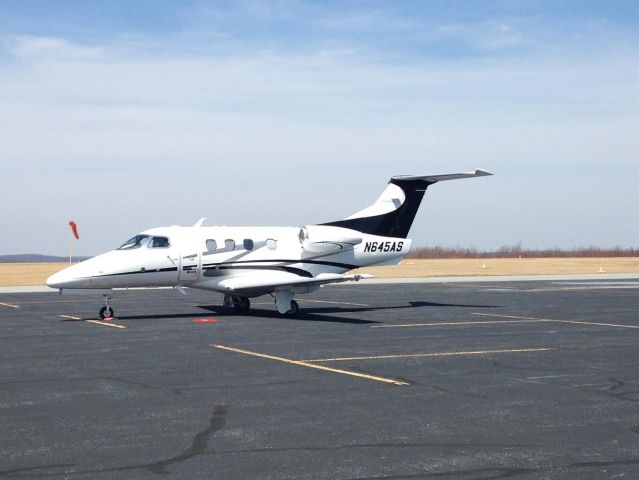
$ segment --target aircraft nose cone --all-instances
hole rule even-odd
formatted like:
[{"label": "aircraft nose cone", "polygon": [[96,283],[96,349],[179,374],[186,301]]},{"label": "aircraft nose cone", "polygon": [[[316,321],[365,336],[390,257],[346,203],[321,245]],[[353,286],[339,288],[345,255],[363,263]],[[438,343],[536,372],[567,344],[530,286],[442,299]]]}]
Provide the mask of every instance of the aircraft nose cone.
[{"label": "aircraft nose cone", "polygon": [[85,288],[89,286],[91,282],[91,275],[86,275],[82,268],[78,268],[81,264],[77,264],[66,268],[50,276],[46,281],[47,286],[58,289],[63,288]]},{"label": "aircraft nose cone", "polygon": [[70,277],[66,271],[67,269],[61,271],[54,274],[47,278],[46,283],[48,287],[55,288],[63,288],[67,286],[67,283],[70,279]]}]

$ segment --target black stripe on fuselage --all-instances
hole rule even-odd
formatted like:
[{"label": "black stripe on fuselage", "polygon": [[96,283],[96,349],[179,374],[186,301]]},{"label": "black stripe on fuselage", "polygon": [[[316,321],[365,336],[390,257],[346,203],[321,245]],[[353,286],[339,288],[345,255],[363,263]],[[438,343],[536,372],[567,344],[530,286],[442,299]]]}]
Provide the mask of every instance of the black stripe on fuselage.
[{"label": "black stripe on fuselage", "polygon": [[[218,269],[217,268],[226,270],[239,269],[272,270],[280,270],[295,274],[302,277],[313,278],[312,274],[306,270],[299,268],[288,266],[291,264],[316,264],[336,267],[351,270],[360,266],[355,265],[333,262],[313,260],[301,260],[295,259],[289,260],[278,259],[274,260],[258,260],[202,265],[202,271]],[[142,270],[100,275],[96,275],[94,278],[110,277],[152,273],[177,271],[177,267],[167,267],[169,268]],[[265,262],[273,263],[278,262],[290,264],[288,265],[246,265],[253,263],[267,263]],[[193,271],[191,267],[196,266],[188,266],[183,268],[183,271]]]},{"label": "black stripe on fuselage", "polygon": [[315,260],[297,259],[273,259],[271,260],[251,260],[236,262],[226,262],[206,264],[201,267],[205,268],[240,264],[261,263],[278,263],[295,264],[314,264],[338,267],[339,268],[344,268],[349,270],[359,268],[359,266],[345,263]]},{"label": "black stripe on fuselage", "polygon": [[94,278],[109,277],[124,275],[145,274],[152,273],[178,271],[177,267],[167,267],[169,268],[155,269],[149,269],[127,272],[115,273],[113,274],[95,275]]},{"label": "black stripe on fuselage", "polygon": [[206,273],[209,272],[214,272],[219,270],[223,270],[227,271],[232,270],[246,269],[261,270],[270,270],[285,271],[297,275],[301,277],[309,278],[313,278],[313,275],[309,272],[305,270],[298,268],[286,266],[263,266],[235,265],[237,266],[229,265],[223,265],[225,266],[213,267],[209,267],[203,268],[204,272],[204,276],[215,276]]}]

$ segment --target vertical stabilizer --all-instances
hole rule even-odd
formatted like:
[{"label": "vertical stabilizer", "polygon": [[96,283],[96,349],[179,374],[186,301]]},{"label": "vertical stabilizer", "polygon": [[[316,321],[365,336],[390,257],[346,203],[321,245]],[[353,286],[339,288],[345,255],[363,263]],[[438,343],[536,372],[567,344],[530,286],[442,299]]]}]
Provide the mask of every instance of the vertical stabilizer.
[{"label": "vertical stabilizer", "polygon": [[474,172],[451,174],[423,176],[397,176],[391,178],[387,187],[374,204],[342,220],[326,223],[322,225],[346,228],[373,235],[402,238],[407,237],[425,193],[429,186],[440,181],[487,176],[493,173],[478,169]]}]

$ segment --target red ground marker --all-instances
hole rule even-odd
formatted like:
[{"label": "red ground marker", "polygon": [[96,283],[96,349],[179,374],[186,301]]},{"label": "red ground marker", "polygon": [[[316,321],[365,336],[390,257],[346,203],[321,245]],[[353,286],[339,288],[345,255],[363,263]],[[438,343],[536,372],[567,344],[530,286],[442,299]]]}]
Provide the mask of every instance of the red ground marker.
[{"label": "red ground marker", "polygon": [[194,317],[193,322],[198,323],[216,323],[217,321],[217,319],[210,317],[203,317],[201,318],[195,318]]}]

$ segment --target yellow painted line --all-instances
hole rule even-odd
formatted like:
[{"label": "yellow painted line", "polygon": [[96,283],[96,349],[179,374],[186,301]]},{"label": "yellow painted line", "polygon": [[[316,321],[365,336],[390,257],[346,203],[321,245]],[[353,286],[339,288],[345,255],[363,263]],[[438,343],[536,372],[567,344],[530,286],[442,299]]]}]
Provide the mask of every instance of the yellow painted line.
[{"label": "yellow painted line", "polygon": [[[108,322],[90,319],[87,320],[85,320],[87,322],[115,328],[125,329],[128,327]],[[83,320],[81,317],[74,316],[68,315],[58,315],[58,317],[63,318],[74,320]]]},{"label": "yellow painted line", "polygon": [[372,328],[396,328],[419,327],[451,326],[458,325],[471,325],[494,324],[517,323],[534,323],[550,321],[551,320],[539,319],[528,319],[524,320],[516,320],[510,321],[506,320],[484,321],[475,321],[453,322],[422,323],[408,324],[398,324],[376,325],[370,327]]},{"label": "yellow painted line", "polygon": [[314,303],[320,303],[333,304],[340,305],[357,306],[368,307],[371,305],[367,304],[358,303],[346,302],[333,301],[317,300],[300,299],[296,300],[299,302]]},{"label": "yellow painted line", "polygon": [[221,345],[212,344],[211,346],[219,349],[253,356],[295,365],[332,372],[380,382],[387,383],[399,386],[405,386],[410,384],[404,381],[383,377],[371,375],[317,365],[303,361],[294,360],[286,358],[259,353]]},{"label": "yellow painted line", "polygon": [[114,328],[125,329],[128,327],[109,322],[105,322],[96,320],[86,320],[86,322],[88,322],[105,326],[113,327]]},{"label": "yellow painted line", "polygon": [[11,308],[18,309],[21,307],[18,305],[7,303],[0,303],[0,305],[5,306]]},{"label": "yellow painted line", "polygon": [[26,301],[22,303],[24,304],[39,304],[68,303],[95,303],[95,299],[90,299],[92,300],[62,300],[40,301]]},{"label": "yellow painted line", "polygon": [[521,349],[510,349],[488,350],[453,352],[420,353],[414,354],[380,355],[376,356],[342,357],[304,360],[304,362],[316,363],[323,362],[332,362],[343,361],[362,360],[395,359],[421,357],[434,357],[457,356],[466,356],[492,354],[507,353],[531,353],[555,350],[554,348],[525,348]]},{"label": "yellow painted line", "polygon": [[612,323],[594,322],[571,320],[566,320],[542,318],[529,317],[509,315],[482,313],[477,312],[472,314],[474,315],[506,318],[530,320],[530,321],[547,322],[561,323],[574,324],[598,326],[611,327],[616,328],[639,329],[639,326],[633,325],[616,324]]}]

